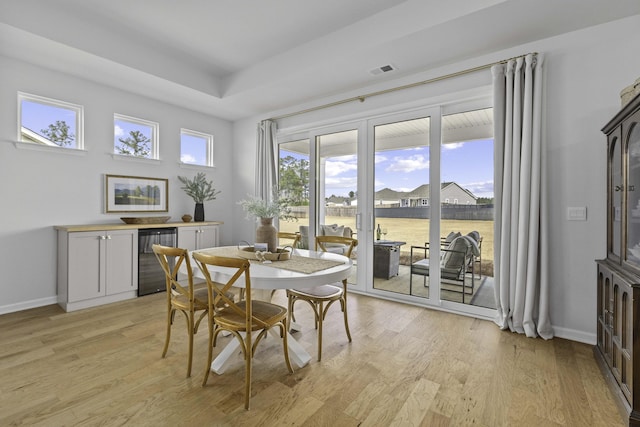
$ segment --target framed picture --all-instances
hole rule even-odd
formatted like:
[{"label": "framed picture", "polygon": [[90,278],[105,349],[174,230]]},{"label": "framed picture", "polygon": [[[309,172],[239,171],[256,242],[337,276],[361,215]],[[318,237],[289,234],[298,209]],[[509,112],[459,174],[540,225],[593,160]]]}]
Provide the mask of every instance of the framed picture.
[{"label": "framed picture", "polygon": [[105,175],[105,207],[106,213],[139,212],[168,212],[168,179],[130,176],[112,175]]}]

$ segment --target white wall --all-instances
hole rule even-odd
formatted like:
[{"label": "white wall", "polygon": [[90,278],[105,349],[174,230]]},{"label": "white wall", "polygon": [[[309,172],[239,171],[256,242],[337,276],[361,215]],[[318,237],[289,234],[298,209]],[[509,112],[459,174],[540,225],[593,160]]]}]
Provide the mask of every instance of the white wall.
[{"label": "white wall", "polygon": [[[135,214],[105,214],[103,206],[104,194],[104,174],[115,174],[169,178],[169,215],[177,222],[184,213],[193,214],[194,203],[180,188],[179,175],[192,176],[203,170],[221,192],[215,201],[205,202],[205,219],[225,221],[221,229],[222,244],[232,242],[230,230],[233,224],[232,207],[235,200],[231,187],[232,125],[228,121],[170,105],[8,58],[0,55],[1,80],[0,85],[0,251],[0,313],[54,303],[56,299],[56,236],[53,225],[100,223],[121,223],[119,216],[135,216]],[[17,91],[34,94],[84,105],[85,110],[85,154],[72,155],[51,151],[19,149],[13,143],[17,137]],[[113,150],[113,118],[114,112],[159,122],[160,162],[117,160],[110,155]],[[213,134],[215,139],[215,169],[182,168],[178,163],[180,154],[179,135],[181,127]]]},{"label": "white wall", "polygon": [[[545,54],[546,69],[546,129],[550,230],[550,252],[551,318],[556,335],[584,342],[595,343],[596,319],[596,270],[594,260],[605,256],[606,189],[606,141],[600,129],[620,109],[619,92],[640,76],[640,57],[637,53],[637,42],[640,38],[640,15],[634,17],[487,55],[415,76],[406,76],[371,89],[378,89],[426,79],[534,51]],[[279,124],[280,128],[297,128],[309,123],[344,120],[368,111],[378,112],[395,105],[429,104],[443,93],[461,90],[459,81],[453,80],[368,100],[364,103],[355,103],[283,120]],[[234,140],[236,180],[234,191],[239,194],[253,193],[255,142],[255,124],[268,116],[303,110],[308,104],[234,123]],[[251,240],[253,231],[252,222],[238,220],[234,225],[233,233],[236,238]],[[569,206],[587,206],[587,221],[566,221],[566,211]],[[341,94],[312,104],[316,105],[367,93],[370,89]],[[477,85],[486,84],[486,77],[478,77]],[[472,78],[465,78],[463,84],[468,85]]]}]

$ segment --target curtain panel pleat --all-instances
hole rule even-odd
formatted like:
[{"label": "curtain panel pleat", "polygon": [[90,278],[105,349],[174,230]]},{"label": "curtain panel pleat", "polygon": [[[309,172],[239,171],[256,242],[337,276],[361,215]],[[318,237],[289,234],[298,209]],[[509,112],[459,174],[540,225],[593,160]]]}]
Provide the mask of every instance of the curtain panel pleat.
[{"label": "curtain panel pleat", "polygon": [[495,183],[495,227],[496,257],[494,265],[495,277],[495,294],[497,305],[496,324],[502,328],[534,337],[553,338],[553,332],[549,317],[549,288],[547,258],[548,254],[546,234],[548,218],[546,214],[544,170],[542,129],[543,55],[530,54],[492,67],[494,99]]},{"label": "curtain panel pleat", "polygon": [[277,157],[276,136],[277,126],[275,122],[270,120],[264,120],[257,124],[257,143],[255,185],[255,196],[268,202],[272,201],[274,188],[277,186],[277,165],[276,161]]}]

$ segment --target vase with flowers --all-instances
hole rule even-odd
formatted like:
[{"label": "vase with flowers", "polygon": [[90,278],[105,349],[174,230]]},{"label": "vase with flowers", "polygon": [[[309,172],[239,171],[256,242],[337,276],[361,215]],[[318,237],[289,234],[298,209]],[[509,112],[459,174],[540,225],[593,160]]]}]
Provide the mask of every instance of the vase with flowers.
[{"label": "vase with flowers", "polygon": [[276,218],[283,220],[289,220],[296,219],[291,213],[290,200],[282,197],[274,190],[274,194],[270,202],[255,196],[249,196],[249,198],[242,200],[238,202],[246,212],[248,217],[252,216],[258,219],[260,223],[256,229],[256,243],[267,243],[268,251],[275,253],[277,249],[278,240],[277,235],[277,230],[273,223],[273,219]]},{"label": "vase with flowers", "polygon": [[200,172],[192,179],[187,178],[189,177],[178,176],[178,178],[183,185],[181,188],[185,191],[185,193],[193,199],[195,203],[194,221],[199,222],[204,221],[204,202],[217,199],[215,198],[221,191],[214,188],[212,181],[208,181],[204,172]]}]

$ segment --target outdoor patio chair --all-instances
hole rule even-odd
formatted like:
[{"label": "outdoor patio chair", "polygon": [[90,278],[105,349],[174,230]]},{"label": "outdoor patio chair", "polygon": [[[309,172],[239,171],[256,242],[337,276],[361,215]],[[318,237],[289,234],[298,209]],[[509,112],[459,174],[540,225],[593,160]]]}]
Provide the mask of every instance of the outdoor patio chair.
[{"label": "outdoor patio chair", "polygon": [[[474,271],[475,257],[479,255],[479,251],[476,243],[474,239],[468,236],[458,236],[452,240],[450,244],[445,248],[440,248],[441,256],[439,260],[441,279],[449,283],[459,284],[461,287],[462,301],[464,304],[466,295],[473,295],[475,284],[475,276]],[[410,275],[410,293],[412,293],[412,283],[413,275],[419,275],[423,276],[423,285],[427,287],[426,277],[430,276],[430,251],[429,244],[426,242],[424,246],[411,246],[410,253],[411,258]],[[470,284],[467,274],[468,268],[471,268]],[[422,258],[418,260],[414,262],[414,258]]]}]

